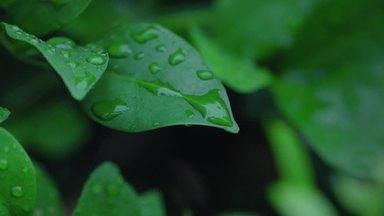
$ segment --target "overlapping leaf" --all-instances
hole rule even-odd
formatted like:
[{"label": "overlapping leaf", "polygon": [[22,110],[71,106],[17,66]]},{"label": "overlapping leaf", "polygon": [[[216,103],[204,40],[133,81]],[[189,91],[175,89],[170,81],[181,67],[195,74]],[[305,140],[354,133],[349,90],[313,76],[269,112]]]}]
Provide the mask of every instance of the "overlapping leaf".
[{"label": "overlapping leaf", "polygon": [[143,131],[167,126],[184,124],[193,125],[205,125],[222,128],[232,132],[238,132],[238,127],[232,115],[229,101],[224,88],[220,82],[216,79],[195,50],[182,39],[168,30],[154,24],[137,24],[130,26],[123,26],[115,30],[98,44],[107,49],[111,57],[109,70],[95,88],[86,99],[84,105],[92,118],[104,125],[116,129],[129,132]]},{"label": "overlapping leaf", "polygon": [[37,48],[61,77],[68,88],[71,94],[76,99],[81,101],[89,91],[100,78],[104,72],[108,64],[108,55],[101,50],[100,48],[90,45],[86,48],[78,46],[71,40],[67,38],[59,37],[53,38],[46,42],[43,41],[32,35],[25,32],[16,26],[3,23],[6,32],[11,38],[29,43],[31,45]]}]

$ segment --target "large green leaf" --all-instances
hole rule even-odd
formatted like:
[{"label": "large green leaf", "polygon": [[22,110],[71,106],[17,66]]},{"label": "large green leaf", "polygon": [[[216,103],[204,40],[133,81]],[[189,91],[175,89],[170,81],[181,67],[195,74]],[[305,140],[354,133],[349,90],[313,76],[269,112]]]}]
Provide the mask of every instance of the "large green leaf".
[{"label": "large green leaf", "polygon": [[7,17],[7,21],[16,24],[21,27],[27,31],[38,35],[45,34],[58,29],[63,25],[73,20],[83,12],[87,7],[91,0],[49,0],[51,1],[43,0],[14,0],[12,4],[8,4]]},{"label": "large green leaf", "polygon": [[10,111],[8,109],[1,107],[0,108],[0,123],[4,122],[9,116],[10,115]]},{"label": "large green leaf", "polygon": [[205,125],[222,128],[232,132],[238,132],[238,127],[232,115],[229,101],[224,88],[220,82],[216,79],[195,50],[181,38],[169,31],[157,25],[149,24],[137,24],[130,26],[124,26],[115,30],[107,37],[99,42],[100,45],[107,48],[111,57],[109,70],[85,100],[86,109],[93,119],[106,126],[123,131],[132,132],[143,131],[167,126],[184,124],[193,125]]},{"label": "large green leaf", "polygon": [[150,191],[140,196],[140,197],[141,210],[142,216],[164,216],[166,215],[165,208],[162,197],[161,193],[157,191]]},{"label": "large green leaf", "polygon": [[64,216],[64,211],[58,190],[57,191],[56,186],[50,178],[44,169],[39,166],[35,166],[37,183],[37,191],[36,204],[33,212],[33,216],[42,216],[46,215],[53,216]]},{"label": "large green leaf", "polygon": [[[25,115],[15,119],[14,121],[9,121],[7,127],[20,141],[24,147],[40,154],[45,157],[53,159],[60,159],[78,150],[87,139],[89,135],[89,128],[87,120],[77,109],[70,103],[64,101],[50,104],[41,107],[37,110],[32,110]],[[40,127],[35,127],[37,121],[39,126]],[[30,129],[34,127],[34,131]]]},{"label": "large green leaf", "polygon": [[36,180],[35,171],[31,161],[27,154],[18,142],[9,132],[2,128],[0,128],[0,202],[0,206],[3,204],[1,208],[5,209],[4,204],[12,216],[21,216],[28,215],[33,209],[35,203],[36,193]]},{"label": "large green leaf", "polygon": [[257,66],[249,58],[238,55],[226,50],[218,45],[201,31],[195,28],[191,30],[192,35],[192,39],[206,61],[208,65],[216,76],[233,90],[242,93],[247,93],[255,91],[270,84],[272,80],[272,77],[268,70]]},{"label": "large green leaf", "polygon": [[254,56],[258,58],[262,58],[270,54],[278,48],[288,47],[294,40],[295,34],[301,26],[306,15],[310,12],[313,5],[317,0],[247,0],[236,1],[232,0],[217,0],[215,5],[216,11],[216,16],[215,27],[219,40],[230,49],[242,54],[249,56]]},{"label": "large green leaf", "polygon": [[43,41],[32,35],[25,32],[16,26],[3,23],[7,34],[14,39],[26,42],[37,48],[57,72],[67,86],[71,94],[75,99],[79,100],[83,99],[88,92],[100,78],[104,72],[108,64],[108,55],[105,53],[98,47],[90,45],[86,48],[78,46],[71,40],[67,38],[59,37],[53,38],[46,42]]},{"label": "large green leaf", "polygon": [[[276,85],[274,89],[278,104],[282,110],[288,117],[304,134],[321,157],[335,166],[356,175],[373,178],[379,170],[383,170],[384,154],[384,134],[381,126],[384,119],[384,113],[382,108],[384,104],[384,75],[383,71],[384,45],[381,40],[384,36],[384,31],[382,27],[384,6],[382,1],[366,1],[355,0],[351,1],[327,4],[320,9],[304,29],[296,48],[291,52],[287,71]],[[312,54],[307,56],[308,50],[317,50]],[[312,38],[308,41],[304,41],[303,38]]]},{"label": "large green leaf", "polygon": [[103,215],[114,216],[141,216],[140,201],[138,196],[135,192],[124,180],[119,172],[118,168],[113,164],[107,162],[101,165],[95,170],[87,181],[84,187],[80,198],[73,214],[75,216]]}]

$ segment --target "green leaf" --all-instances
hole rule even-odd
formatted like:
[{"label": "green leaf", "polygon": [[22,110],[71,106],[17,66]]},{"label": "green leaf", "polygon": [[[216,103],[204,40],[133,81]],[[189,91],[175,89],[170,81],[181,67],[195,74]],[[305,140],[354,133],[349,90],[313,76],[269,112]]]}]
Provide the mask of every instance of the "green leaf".
[{"label": "green leaf", "polygon": [[119,172],[118,168],[113,164],[108,162],[101,165],[95,170],[87,181],[84,187],[80,198],[73,214],[75,216],[103,215],[114,216],[119,216],[123,215],[128,216],[141,216],[140,202],[139,198],[135,192],[124,180]]},{"label": "green leaf", "polygon": [[384,214],[384,206],[382,205],[384,198],[384,190],[383,185],[378,185],[371,182],[365,182],[361,180],[356,179],[346,176],[338,175],[333,178],[332,185],[333,190],[337,198],[340,203],[347,211],[353,215],[379,216]]},{"label": "green leaf", "polygon": [[[320,156],[332,165],[343,170],[362,177],[375,178],[378,171],[383,169],[384,135],[381,125],[384,120],[384,113],[382,108],[384,104],[384,75],[382,69],[384,65],[384,46],[381,39],[384,35],[384,31],[382,27],[384,8],[383,1],[374,1],[370,2],[354,0],[347,3],[341,1],[337,4],[329,3],[322,7],[310,21],[299,38],[312,38],[308,41],[302,41],[290,54],[290,58],[286,72],[274,88],[275,95],[280,108],[293,124],[300,129]],[[313,55],[304,57],[309,50],[316,50]]]},{"label": "green leaf", "polygon": [[98,47],[90,45],[87,48],[76,46],[74,42],[68,38],[60,37],[53,38],[46,42],[43,41],[32,35],[25,32],[16,26],[3,23],[7,34],[14,39],[26,42],[37,48],[61,77],[68,88],[73,97],[78,100],[82,100],[89,91],[100,78],[107,67],[108,63],[108,55],[105,53]]},{"label": "green leaf", "polygon": [[141,215],[144,216],[165,216],[166,214],[161,193],[157,191],[150,191],[140,196],[141,211]]},{"label": "green leaf", "polygon": [[281,181],[272,186],[268,194],[273,206],[277,209],[280,214],[284,216],[309,216],[307,215],[316,216],[336,216],[337,214],[332,205],[316,188],[305,185],[296,184],[295,182]]},{"label": "green leaf", "polygon": [[39,166],[35,166],[37,183],[37,192],[36,203],[33,214],[35,216],[45,215],[54,216],[64,216],[64,211],[59,193],[54,183],[44,169]]},{"label": "green leaf", "polygon": [[199,50],[214,74],[230,88],[240,93],[249,93],[260,89],[269,85],[272,81],[272,77],[268,70],[257,66],[249,58],[238,55],[224,49],[218,45],[204,34],[203,32],[196,28],[191,30],[192,40]]},{"label": "green leaf", "polygon": [[[37,110],[31,110],[26,116],[17,118],[7,124],[7,128],[22,142],[24,147],[38,153],[43,156],[52,159],[61,159],[79,149],[86,141],[89,135],[89,126],[87,121],[81,113],[71,104],[65,101],[53,103],[41,107]],[[37,121],[39,126],[37,128],[36,126]]]},{"label": "green leaf", "polygon": [[49,0],[51,1],[43,0],[15,0],[9,7],[6,14],[7,16],[7,21],[16,24],[27,31],[37,35],[41,35],[46,34],[58,29],[63,25],[68,23],[73,20],[81,14],[87,7],[91,0]]},{"label": "green leaf", "polygon": [[[92,1],[84,12],[77,18],[74,21],[63,27],[63,31],[76,38],[79,38],[85,41],[92,41],[99,38],[107,31],[111,29],[122,24],[127,24],[133,20],[134,12],[132,5],[128,4],[124,4],[119,0],[92,0]],[[100,16],[100,14],[113,14],[113,16]]]},{"label": "green leaf", "polygon": [[[231,132],[238,132],[238,127],[232,115],[228,98],[225,90],[221,83],[215,79],[196,51],[182,39],[168,30],[154,24],[137,24],[130,26],[124,26],[113,31],[111,35],[100,41],[100,45],[107,48],[111,57],[109,70],[84,102],[86,109],[93,119],[108,127],[128,132],[144,131],[167,126],[184,124],[193,125],[205,125],[222,128]],[[200,72],[205,75],[201,78]]]},{"label": "green leaf", "polygon": [[9,117],[10,113],[11,112],[7,109],[2,107],[0,107],[0,123],[4,122]]},{"label": "green leaf", "polygon": [[267,56],[279,48],[284,48],[290,46],[294,39],[295,34],[300,28],[306,16],[311,10],[316,0],[276,0],[272,1],[266,0],[244,0],[240,1],[226,0],[217,0],[215,5],[216,15],[215,27],[218,38],[222,44],[226,45],[226,47],[232,50],[245,55],[255,57],[259,59]]},{"label": "green leaf", "polygon": [[276,165],[280,174],[280,178],[281,178],[287,181],[298,183],[306,185],[313,185],[314,179],[312,169],[309,158],[303,144],[300,140],[298,136],[284,121],[276,119],[269,119],[264,125],[268,139],[270,143],[272,151],[274,155]]},{"label": "green leaf", "polygon": [[34,168],[30,159],[22,147],[18,142],[9,132],[0,127],[0,202],[7,207],[12,216],[21,216],[28,215],[33,209],[35,203],[36,193],[36,177]]}]

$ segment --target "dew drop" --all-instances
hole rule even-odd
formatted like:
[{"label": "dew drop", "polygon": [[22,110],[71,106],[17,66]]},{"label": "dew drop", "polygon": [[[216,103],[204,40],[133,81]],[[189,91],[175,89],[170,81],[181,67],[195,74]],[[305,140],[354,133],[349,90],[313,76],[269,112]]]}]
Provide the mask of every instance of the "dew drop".
[{"label": "dew drop", "polygon": [[8,169],[8,167],[9,165],[7,160],[5,159],[0,159],[0,170],[4,170]]},{"label": "dew drop", "polygon": [[68,51],[64,50],[60,52],[63,57],[65,58],[69,58],[70,57],[70,53]]},{"label": "dew drop", "polygon": [[136,60],[140,60],[144,58],[145,54],[142,52],[138,52],[140,53],[135,54],[134,59]]},{"label": "dew drop", "polygon": [[79,74],[75,75],[75,81],[76,87],[80,90],[85,90],[89,88],[95,81],[96,79],[94,75],[88,72],[86,72]]},{"label": "dew drop", "polygon": [[157,45],[155,49],[157,50],[155,51],[161,52],[165,52],[166,50],[166,49],[165,45],[161,44],[159,45]]},{"label": "dew drop", "polygon": [[198,77],[202,80],[210,80],[214,78],[212,77],[214,77],[212,72],[208,70],[198,70],[196,73]]},{"label": "dew drop", "polygon": [[160,123],[158,122],[156,122],[152,124],[154,125],[152,126],[156,127],[160,126]]},{"label": "dew drop", "polygon": [[128,44],[127,44],[123,42],[113,42],[113,43],[109,45],[108,49],[108,53],[113,57],[118,58],[124,58],[129,56],[132,52],[132,51]]},{"label": "dew drop", "polygon": [[158,32],[156,28],[151,26],[144,30],[137,32],[132,35],[133,39],[138,43],[143,44],[147,42],[155,39],[159,37]]},{"label": "dew drop", "polygon": [[11,190],[12,195],[17,198],[22,197],[24,192],[23,191],[22,187],[20,186],[14,186]]},{"label": "dew drop", "polygon": [[88,49],[91,51],[100,55],[104,55],[106,54],[104,48],[96,44],[90,43],[92,44],[87,44],[86,47]]},{"label": "dew drop", "polygon": [[91,110],[94,115],[100,120],[105,121],[109,121],[113,119],[127,111],[129,109],[125,102],[120,99],[116,99],[112,100],[108,100],[97,102],[93,104]]},{"label": "dew drop", "polygon": [[186,110],[185,113],[188,118],[192,118],[194,115],[193,111],[189,110]]},{"label": "dew drop", "polygon": [[48,44],[56,48],[63,49],[73,49],[76,45],[74,41],[68,38],[64,37],[53,37],[47,41]]},{"label": "dew drop", "polygon": [[154,62],[148,65],[148,66],[150,73],[155,74],[156,74],[160,71],[162,70],[162,69],[158,63]]},{"label": "dew drop", "polygon": [[169,64],[175,66],[185,61],[185,52],[180,48],[177,50],[169,56],[168,60]]},{"label": "dew drop", "polygon": [[105,58],[102,57],[98,55],[92,55],[88,57],[87,57],[86,61],[89,63],[93,64],[94,65],[101,65],[105,63],[106,62]]}]

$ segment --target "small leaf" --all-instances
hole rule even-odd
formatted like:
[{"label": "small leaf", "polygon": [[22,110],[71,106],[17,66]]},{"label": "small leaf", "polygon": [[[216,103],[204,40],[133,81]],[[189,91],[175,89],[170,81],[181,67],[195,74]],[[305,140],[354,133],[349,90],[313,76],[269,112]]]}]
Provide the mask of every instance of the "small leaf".
[{"label": "small leaf", "polygon": [[[87,121],[72,104],[65,101],[53,103],[41,107],[37,110],[31,110],[26,116],[22,116],[7,124],[7,128],[22,142],[24,147],[32,150],[47,158],[54,159],[61,159],[78,150],[87,139],[89,134],[89,126]],[[35,127],[37,121],[39,123],[39,127]],[[35,128],[32,131],[31,128]]]},{"label": "small leaf", "polygon": [[165,216],[166,214],[164,205],[161,193],[156,191],[150,191],[140,196],[141,211],[141,215],[144,216]]},{"label": "small leaf", "polygon": [[73,215],[76,216],[102,215],[115,216],[141,216],[140,202],[139,198],[135,192],[124,180],[119,172],[118,168],[113,164],[107,162],[101,165],[95,170],[87,181],[84,187],[76,208]]},{"label": "small leaf", "polygon": [[267,86],[272,82],[272,76],[268,70],[257,66],[248,58],[230,52],[222,48],[204,34],[201,30],[195,28],[191,30],[192,39],[206,61],[208,65],[216,76],[228,86],[232,89],[240,93],[249,93],[258,90]]},{"label": "small leaf", "polygon": [[98,47],[90,45],[87,48],[76,46],[74,42],[70,39],[62,37],[51,38],[48,42],[45,42],[32,35],[25,32],[16,26],[3,23],[7,34],[14,39],[26,42],[37,48],[57,72],[63,80],[73,97],[78,100],[82,100],[94,85],[100,78],[104,72],[108,64],[109,56]]},{"label": "small leaf", "polygon": [[10,113],[11,112],[7,109],[2,107],[0,107],[0,123],[4,122],[9,117]]},{"label": "small leaf", "polygon": [[37,35],[41,35],[46,34],[58,29],[63,25],[73,20],[81,14],[87,7],[91,0],[53,0],[49,1],[45,0],[15,0],[12,4],[8,4],[7,17],[7,21],[18,25],[27,31]]},{"label": "small leaf", "polygon": [[34,209],[33,216],[49,215],[50,216],[64,216],[64,211],[58,190],[57,191],[56,186],[50,178],[44,169],[39,166],[35,166],[37,183],[37,191],[36,204]]},{"label": "small leaf", "polygon": [[213,77],[209,79],[203,79],[198,76],[199,72],[204,71],[210,73],[210,69],[206,66],[196,51],[185,41],[168,30],[157,25],[147,24],[136,24],[128,27],[124,26],[114,30],[112,34],[99,42],[100,45],[107,48],[111,57],[109,70],[97,86],[90,94],[84,102],[86,109],[93,119],[106,126],[123,131],[132,132],[144,131],[167,126],[186,124],[205,125],[222,128],[237,133],[238,127],[232,115],[228,98],[225,90],[221,83]]},{"label": "small leaf", "polygon": [[11,215],[20,216],[28,215],[33,209],[35,203],[36,193],[36,177],[34,168],[30,159],[22,147],[18,142],[9,132],[2,128],[0,128],[0,202],[6,205]]}]

